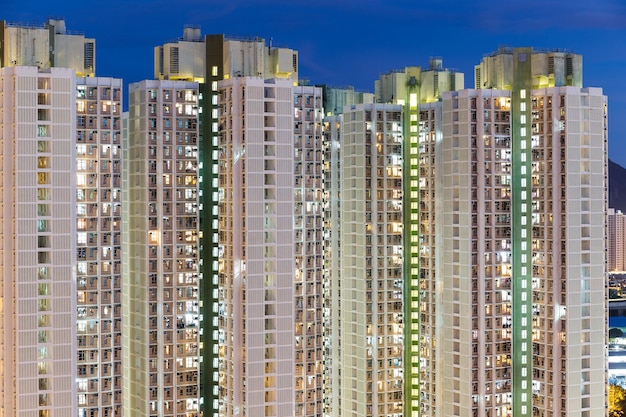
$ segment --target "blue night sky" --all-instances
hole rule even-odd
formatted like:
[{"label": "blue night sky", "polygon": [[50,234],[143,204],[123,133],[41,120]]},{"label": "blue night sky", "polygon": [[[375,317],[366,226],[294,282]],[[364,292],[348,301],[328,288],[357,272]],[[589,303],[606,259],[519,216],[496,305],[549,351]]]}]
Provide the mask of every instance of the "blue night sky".
[{"label": "blue night sky", "polygon": [[274,45],[290,47],[300,52],[300,78],[307,78],[313,83],[323,83],[339,86],[354,86],[357,90],[373,91],[374,81],[381,73],[411,65],[426,67],[430,56],[441,56],[445,67],[457,69],[465,73],[465,87],[473,87],[473,66],[479,62],[484,54],[493,52],[500,46],[531,46],[542,49],[566,49],[583,55],[584,86],[602,87],[609,98],[609,157],[626,168],[626,2],[622,0],[537,0],[511,1],[482,0],[476,1],[444,0],[321,0],[304,2],[295,0],[150,0],[66,1],[32,0],[26,1],[4,0],[0,12],[0,19],[27,24],[43,24],[49,16],[66,18],[66,28],[96,39],[97,62],[96,75],[122,77],[126,83],[153,78],[153,47],[181,37],[185,24],[200,26],[203,34],[222,33],[231,36],[273,38]]}]

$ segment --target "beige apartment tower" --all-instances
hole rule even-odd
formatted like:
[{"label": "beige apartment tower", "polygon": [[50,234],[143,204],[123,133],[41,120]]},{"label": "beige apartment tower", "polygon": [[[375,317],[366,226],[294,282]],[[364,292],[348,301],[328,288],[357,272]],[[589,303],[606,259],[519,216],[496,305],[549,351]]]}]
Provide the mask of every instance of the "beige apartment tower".
[{"label": "beige apartment tower", "polygon": [[[255,77],[240,77],[222,81],[219,85],[220,102],[219,167],[219,283],[219,340],[220,416],[274,416],[295,415],[295,395],[306,388],[305,380],[299,388],[294,377],[295,361],[295,315],[296,260],[294,232],[294,92],[291,80],[266,80]],[[308,352],[304,333],[300,338],[302,346],[298,351],[305,356]],[[306,261],[301,252],[299,259]],[[303,210],[306,205],[298,201]]]},{"label": "beige apartment tower", "polygon": [[[424,245],[420,252],[421,295],[420,314],[422,361],[422,416],[594,416],[606,413],[606,266],[605,251],[607,147],[606,100],[600,89],[554,84],[560,77],[546,72],[547,86],[536,71],[535,55],[543,63],[543,53],[534,53],[530,47],[498,51],[511,57],[487,57],[480,67],[499,60],[512,64],[491,78],[511,80],[501,89],[464,90],[444,94],[441,102],[420,106],[420,180],[421,234]],[[575,66],[567,75],[576,78]]]},{"label": "beige apartment tower", "polygon": [[420,129],[420,109],[424,107],[436,106],[444,92],[463,88],[465,74],[445,68],[440,57],[431,58],[427,69],[413,66],[383,74],[375,84],[376,99],[380,102],[386,102],[401,105],[403,110],[402,184],[403,206],[403,326],[405,343],[403,347],[404,373],[404,416],[411,417],[420,415],[421,388],[425,386],[421,372],[424,362],[429,359],[423,353],[419,340],[424,338],[429,343],[435,344],[427,329],[421,326],[421,321],[425,320],[420,311],[422,305],[424,276],[419,267],[430,264],[437,251],[425,249],[429,245],[428,236],[424,229],[435,229],[434,216],[429,216],[420,201],[429,194],[429,188],[433,186],[432,181],[424,181],[423,176],[428,163],[422,155],[432,149],[422,146],[419,141]]},{"label": "beige apartment tower", "polygon": [[153,80],[130,84],[128,137],[123,144],[123,199],[128,202],[123,208],[123,299],[124,310],[122,321],[124,414],[136,416],[197,416],[199,411],[199,279],[197,154],[198,140],[198,84],[193,82]]},{"label": "beige apartment tower", "polygon": [[202,110],[200,117],[203,140],[199,147],[199,192],[200,244],[202,261],[200,268],[201,283],[200,288],[202,326],[203,330],[200,336],[201,344],[200,393],[201,411],[206,415],[217,416],[220,408],[219,373],[218,331],[221,325],[218,320],[219,291],[221,284],[218,280],[219,240],[218,219],[221,215],[217,207],[219,199],[218,171],[221,100],[218,89],[218,81],[243,77],[277,78],[288,79],[295,85],[298,79],[298,52],[288,48],[276,47],[259,37],[247,38],[233,38],[218,34],[203,36],[199,27],[186,26],[180,39],[156,47],[154,52],[155,62],[154,70],[156,79],[183,80],[199,82],[200,97],[199,104]]},{"label": "beige apartment tower", "polygon": [[2,192],[2,234],[0,278],[0,307],[2,311],[0,355],[2,374],[0,381],[0,416],[74,416],[77,410],[76,371],[76,281],[75,168],[75,99],[76,83],[73,70],[57,68],[41,71],[34,67],[0,68],[0,122],[2,150],[0,180]]},{"label": "beige apartment tower", "polygon": [[325,378],[330,384],[325,410],[329,415],[338,416],[388,415],[401,414],[404,402],[403,387],[404,346],[403,325],[403,284],[402,106],[387,104],[361,104],[344,108],[340,130],[336,130],[336,119],[329,120],[330,138],[340,133],[339,140],[329,143],[326,153],[330,158],[330,186],[327,190],[327,206],[340,215],[341,225],[331,217],[330,243],[329,251],[333,270],[325,279],[325,293],[330,295],[330,303],[325,306],[325,320],[329,328],[325,329],[326,342],[330,357],[326,359]]}]

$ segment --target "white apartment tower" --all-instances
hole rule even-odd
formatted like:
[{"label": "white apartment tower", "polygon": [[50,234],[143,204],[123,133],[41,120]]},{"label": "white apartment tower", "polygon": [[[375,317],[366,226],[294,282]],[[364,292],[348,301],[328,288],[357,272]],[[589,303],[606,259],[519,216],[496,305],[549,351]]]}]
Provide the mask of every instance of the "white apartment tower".
[{"label": "white apartment tower", "polygon": [[[325,407],[329,415],[338,416],[389,415],[402,414],[404,400],[403,369],[404,365],[403,306],[403,257],[402,106],[388,104],[362,104],[344,108],[340,145],[335,141],[330,144],[330,163],[337,162],[337,166],[329,167],[339,182],[340,198],[335,202],[331,187],[329,204],[340,214],[341,226],[332,218],[331,242],[330,253],[337,261],[334,265],[338,273],[327,277],[325,291],[330,294],[332,305],[326,305],[326,321],[331,327],[326,329],[327,345],[332,355],[326,365],[325,377],[331,384],[330,397]],[[332,233],[338,233],[337,239],[332,237]]]},{"label": "white apartment tower", "polygon": [[[423,145],[420,140],[420,109],[440,106],[441,94],[464,87],[464,74],[457,71],[444,68],[441,57],[430,58],[429,67],[423,70],[419,67],[413,66],[381,75],[375,84],[376,97],[377,101],[402,105],[403,109],[403,251],[403,279],[403,307],[404,311],[403,322],[405,343],[404,348],[404,394],[407,398],[404,402],[404,416],[411,417],[420,415],[420,406],[421,390],[430,388],[423,371],[425,361],[435,360],[433,355],[425,355],[418,340],[423,340],[429,345],[435,346],[436,342],[428,326],[422,326],[422,322],[431,319],[435,322],[434,315],[424,317],[421,300],[425,297],[424,276],[422,266],[433,265],[436,250],[424,249],[430,245],[428,230],[435,232],[435,217],[429,215],[423,206],[425,201],[432,192],[433,182],[424,180],[423,175],[429,164],[434,162],[435,154],[424,155],[435,151],[433,146]],[[439,292],[433,287],[433,293]]]},{"label": "white apartment tower", "polygon": [[40,71],[35,67],[0,68],[0,140],[2,147],[0,182],[2,193],[2,227],[0,281],[1,336],[0,353],[0,399],[2,416],[74,416],[77,410],[76,369],[76,293],[75,152],[75,78],[73,70],[57,68]]},{"label": "white apartment tower", "polygon": [[[298,388],[294,377],[295,305],[295,282],[296,260],[294,232],[294,92],[291,80],[266,80],[254,77],[240,77],[222,81],[219,85],[220,102],[219,159],[219,340],[220,416],[276,416],[295,415],[295,393],[299,391],[306,395],[306,381],[300,380],[303,386]],[[299,353],[306,355],[308,350],[304,344]],[[302,335],[302,343],[306,343],[306,336]]]},{"label": "white apartment tower", "polygon": [[[122,83],[120,79],[95,78],[95,40],[67,31],[63,19],[49,19],[44,26],[29,26],[0,21],[0,66],[37,66],[43,74],[51,68],[68,67],[78,76],[71,94],[75,130],[71,137],[76,148],[76,163],[72,165],[72,175],[76,175],[75,189],[72,193],[76,203],[76,233],[72,233],[72,243],[76,250],[76,320],[78,350],[75,358],[77,370],[78,416],[85,416],[95,414],[110,416],[121,415],[121,150],[120,121],[122,105]],[[38,104],[45,105],[41,112],[56,113],[58,101],[52,101],[43,94],[38,97]]]},{"label": "white apartment tower", "polygon": [[128,137],[123,144],[123,199],[128,202],[123,208],[123,220],[126,225],[123,231],[123,318],[122,322],[124,415],[137,416],[178,416],[193,417],[199,415],[199,320],[198,169],[198,84],[193,82],[153,80],[130,84]]},{"label": "white apartment tower", "polygon": [[[422,416],[592,416],[605,414],[606,358],[606,276],[605,243],[607,149],[606,100],[600,89],[561,85],[580,78],[575,65],[556,66],[544,77],[536,71],[535,54],[529,47],[497,52],[512,56],[485,60],[508,62],[498,70],[512,73],[490,77],[511,81],[500,89],[463,90],[445,94],[441,103],[420,106],[420,173],[421,241],[421,287]],[[557,51],[553,61],[577,62],[578,57],[560,57]],[[542,51],[537,62],[549,61]]]},{"label": "white apartment tower", "polygon": [[321,88],[306,86],[294,87],[294,237],[295,284],[294,288],[295,376],[295,416],[317,417],[322,415],[323,357],[323,317],[322,313],[323,301],[323,213],[323,152],[322,139],[323,101]]},{"label": "white apartment tower", "polygon": [[199,145],[199,193],[200,244],[202,261],[200,268],[200,296],[201,300],[200,315],[202,320],[201,347],[200,393],[202,413],[216,417],[219,407],[219,384],[217,331],[220,325],[217,320],[219,299],[218,266],[218,175],[218,155],[220,127],[219,118],[220,101],[218,91],[218,81],[239,77],[261,77],[267,79],[279,78],[291,80],[293,85],[298,82],[298,52],[288,48],[274,46],[261,38],[232,38],[217,34],[202,36],[199,27],[185,26],[182,37],[175,41],[166,43],[155,48],[155,78],[161,79],[199,81],[200,97],[199,104],[202,110],[199,118],[203,140]]},{"label": "white apartment tower", "polygon": [[76,233],[77,262],[76,266],[77,302],[78,374],[77,378],[79,417],[98,413],[104,416],[121,416],[122,390],[122,323],[121,276],[122,156],[121,145],[122,79],[89,77],[77,79],[75,92],[76,112]]}]

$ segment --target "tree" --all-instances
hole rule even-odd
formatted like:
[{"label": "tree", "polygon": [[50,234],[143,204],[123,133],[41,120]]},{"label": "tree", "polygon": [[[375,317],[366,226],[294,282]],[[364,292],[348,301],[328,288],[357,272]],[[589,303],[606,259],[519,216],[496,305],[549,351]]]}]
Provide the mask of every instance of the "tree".
[{"label": "tree", "polygon": [[611,328],[609,331],[609,339],[620,338],[624,336],[624,334],[622,330],[618,328]]},{"label": "tree", "polygon": [[608,391],[608,399],[609,417],[624,417],[626,410],[626,390],[618,385],[610,384]]}]

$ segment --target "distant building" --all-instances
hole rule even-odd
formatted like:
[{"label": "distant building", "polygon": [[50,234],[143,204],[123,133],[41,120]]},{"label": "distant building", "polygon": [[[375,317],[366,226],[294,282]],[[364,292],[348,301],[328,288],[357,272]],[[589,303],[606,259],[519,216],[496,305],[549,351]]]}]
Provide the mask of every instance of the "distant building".
[{"label": "distant building", "polygon": [[326,117],[342,114],[345,107],[354,105],[374,102],[374,95],[371,93],[355,91],[354,87],[336,87],[325,85],[318,85],[323,90],[323,105]]},{"label": "distant building", "polygon": [[[563,50],[533,50],[529,69],[530,85],[534,88],[549,88],[555,86],[583,86],[582,55]],[[504,90],[511,90],[516,83],[514,52],[517,48],[501,47],[497,51],[485,55],[479,64],[474,67],[474,88],[479,89],[490,88]]]},{"label": "distant building", "polygon": [[607,249],[608,257],[608,270],[612,272],[617,271],[622,271],[626,270],[625,260],[626,258],[626,223],[624,214],[619,210],[608,208],[608,245]]},{"label": "distant building", "polygon": [[428,70],[417,66],[413,66],[383,74],[375,82],[375,98],[377,102],[388,103],[397,103],[403,105],[408,105],[408,90],[416,92],[416,97],[417,103],[426,103],[440,100],[442,92],[458,90],[464,88],[464,74],[455,70],[448,69],[443,67],[443,62],[441,58],[430,58]]},{"label": "distant building", "polygon": [[0,20],[0,67],[27,66],[34,66],[43,70],[54,67],[74,69],[79,77],[95,76],[96,61],[95,52],[95,40],[88,38],[81,34],[71,33],[66,30],[65,20],[61,19],[48,19],[47,23],[40,26],[24,25]]}]

